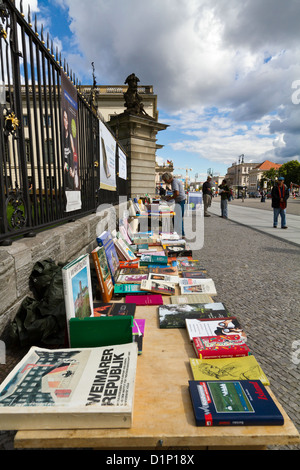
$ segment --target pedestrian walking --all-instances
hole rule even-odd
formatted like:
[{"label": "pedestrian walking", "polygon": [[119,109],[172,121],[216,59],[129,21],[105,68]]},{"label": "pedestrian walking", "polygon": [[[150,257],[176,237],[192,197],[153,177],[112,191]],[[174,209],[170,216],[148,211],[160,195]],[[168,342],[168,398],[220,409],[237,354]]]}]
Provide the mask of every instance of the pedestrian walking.
[{"label": "pedestrian walking", "polygon": [[227,186],[227,181],[224,179],[219,187],[219,192],[221,196],[221,217],[227,219],[228,217],[228,201],[231,195],[231,191],[228,185]]},{"label": "pedestrian walking", "polygon": [[184,227],[184,217],[186,196],[183,187],[182,182],[175,178],[174,179],[172,173],[165,173],[162,175],[162,179],[166,184],[170,184],[174,195],[166,197],[167,201],[171,200],[175,200],[175,212],[174,227],[174,231],[183,237],[185,236]]},{"label": "pedestrian walking", "polygon": [[272,199],[273,217],[273,227],[277,229],[279,214],[281,218],[281,229],[287,229],[286,220],[286,214],[287,200],[289,197],[289,190],[284,183],[284,177],[279,177],[277,182],[272,189],[271,194]]},{"label": "pedestrian walking", "polygon": [[210,215],[208,213],[208,209],[211,205],[212,197],[212,187],[211,180],[212,180],[211,176],[207,176],[207,181],[203,183],[202,189],[204,208],[204,217],[210,217]]}]

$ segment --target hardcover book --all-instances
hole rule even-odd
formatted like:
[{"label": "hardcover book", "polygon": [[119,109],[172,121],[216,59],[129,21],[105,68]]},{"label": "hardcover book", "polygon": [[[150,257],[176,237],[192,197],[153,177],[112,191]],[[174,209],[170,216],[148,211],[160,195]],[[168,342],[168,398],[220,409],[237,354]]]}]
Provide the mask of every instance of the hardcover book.
[{"label": "hardcover book", "polygon": [[135,304],[140,306],[155,305],[163,305],[163,300],[162,295],[156,294],[148,294],[144,295],[126,295],[125,299],[125,303],[135,303]]},{"label": "hardcover book", "polygon": [[217,381],[210,380],[206,381],[189,381],[189,391],[194,412],[195,420],[197,426],[217,426],[270,425],[284,425],[284,419],[276,404],[264,386],[260,381],[249,380],[233,381],[235,380],[223,381]]},{"label": "hardcover book", "polygon": [[185,319],[187,332],[191,342],[194,337],[212,336],[216,336],[223,335],[229,337],[229,338],[233,335],[237,335],[246,342],[247,341],[247,337],[245,332],[242,328],[237,318],[232,316],[231,317],[227,317],[215,319]]},{"label": "hardcover book", "polygon": [[62,269],[62,274],[66,312],[67,328],[70,318],[82,318],[91,316],[93,313],[93,300],[91,279],[90,270],[89,255],[87,254],[81,256],[67,264]]},{"label": "hardcover book", "polygon": [[193,337],[193,345],[196,356],[200,359],[208,359],[228,357],[239,357],[246,356],[251,354],[249,347],[245,343],[243,339],[241,339],[239,335],[232,335],[231,337],[227,337],[223,335],[218,336],[198,337]]},{"label": "hardcover book", "polygon": [[0,429],[5,430],[75,429],[94,428],[130,428],[132,424],[134,395],[137,360],[137,346],[134,342],[125,345],[108,346],[101,348],[67,349],[45,349],[32,347],[24,357],[9,374],[0,387]]},{"label": "hardcover book", "polygon": [[223,318],[229,315],[228,311],[222,303],[208,303],[206,304],[203,303],[199,304],[166,304],[158,308],[159,324],[161,328],[185,328],[186,326],[185,319],[213,318]]},{"label": "hardcover book", "polygon": [[94,317],[109,316],[122,316],[126,315],[126,316],[130,315],[134,317],[136,309],[136,304],[134,303],[126,303],[128,304],[116,302],[117,303],[105,303],[95,302],[94,301],[93,306]]},{"label": "hardcover book", "polygon": [[91,253],[95,268],[100,289],[101,297],[104,302],[109,302],[112,297],[113,293],[113,285],[109,267],[107,261],[105,253],[104,247],[97,246]]},{"label": "hardcover book", "polygon": [[132,338],[133,316],[117,316],[112,316],[90,317],[82,319],[70,319],[69,323],[70,335],[70,348],[83,348],[98,347],[121,344],[132,342]]},{"label": "hardcover book", "polygon": [[260,380],[265,385],[270,385],[269,381],[256,359],[253,355],[247,355],[249,356],[222,358],[215,358],[211,359],[205,358],[200,359],[190,358],[190,364],[192,371],[194,380]]},{"label": "hardcover book", "polygon": [[167,295],[174,295],[175,291],[175,284],[162,282],[155,281],[151,281],[147,280],[148,281],[142,281],[141,284],[141,290],[144,290],[150,292]]},{"label": "hardcover book", "polygon": [[110,270],[113,284],[115,283],[118,272],[120,267],[119,260],[111,234],[107,231],[106,231],[101,234],[102,235],[97,236],[97,242],[99,246],[104,246],[106,256]]}]

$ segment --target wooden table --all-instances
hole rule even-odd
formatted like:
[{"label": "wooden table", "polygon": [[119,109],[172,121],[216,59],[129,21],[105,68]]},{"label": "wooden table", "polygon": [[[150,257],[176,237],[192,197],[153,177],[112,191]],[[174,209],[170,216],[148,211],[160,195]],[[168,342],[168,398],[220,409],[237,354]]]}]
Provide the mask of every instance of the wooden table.
[{"label": "wooden table", "polygon": [[[188,380],[193,378],[190,370],[189,357],[195,357],[185,329],[172,329],[168,330],[158,329],[158,307],[137,307],[136,318],[146,318],[143,352],[138,358],[133,425],[130,429],[43,430],[31,431],[18,431],[15,437],[15,449],[36,448],[89,448],[111,450],[133,450],[152,449],[156,450],[181,449],[199,450],[206,449],[262,449],[269,445],[291,445],[300,443],[299,433],[268,387],[269,391],[283,414],[285,422],[282,426],[196,427],[188,387]],[[166,304],[170,301],[165,296]]]}]

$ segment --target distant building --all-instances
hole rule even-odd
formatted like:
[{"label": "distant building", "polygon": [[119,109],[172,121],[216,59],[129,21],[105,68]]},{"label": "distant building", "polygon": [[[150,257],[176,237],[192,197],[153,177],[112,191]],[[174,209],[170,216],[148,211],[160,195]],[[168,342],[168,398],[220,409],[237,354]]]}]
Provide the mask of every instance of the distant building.
[{"label": "distant building", "polygon": [[259,164],[255,167],[249,172],[249,179],[248,192],[256,191],[261,188],[260,187],[260,181],[262,177],[264,172],[269,170],[273,168],[277,170],[283,165],[275,163],[268,160],[265,160],[263,163]]}]

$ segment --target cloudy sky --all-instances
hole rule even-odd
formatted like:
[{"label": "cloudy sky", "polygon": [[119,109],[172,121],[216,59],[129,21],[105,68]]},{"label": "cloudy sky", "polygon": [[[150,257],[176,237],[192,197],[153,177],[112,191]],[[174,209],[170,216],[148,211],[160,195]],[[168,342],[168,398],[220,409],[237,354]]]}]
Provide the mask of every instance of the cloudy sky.
[{"label": "cloudy sky", "polygon": [[261,162],[267,159],[279,163],[300,158],[300,0],[87,0],[23,0],[24,11],[28,3],[52,38],[82,84],[92,84],[91,62],[94,62],[97,84],[110,85],[122,84],[132,71],[139,77],[141,85],[152,85],[158,97],[159,120],[171,127],[158,134],[158,143],[165,146],[157,152],[159,161],[173,160],[175,167],[192,168],[191,176],[198,172],[200,180],[204,178],[209,168],[223,176],[242,153],[246,162]]}]

